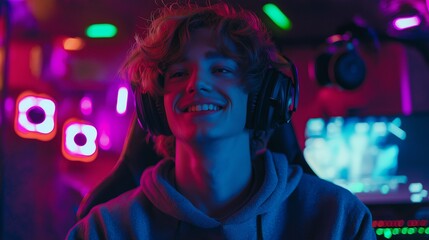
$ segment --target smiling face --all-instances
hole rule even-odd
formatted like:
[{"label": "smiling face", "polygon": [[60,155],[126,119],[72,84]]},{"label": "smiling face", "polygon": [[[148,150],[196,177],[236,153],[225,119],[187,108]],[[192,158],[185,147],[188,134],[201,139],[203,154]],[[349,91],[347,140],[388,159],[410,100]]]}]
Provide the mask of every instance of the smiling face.
[{"label": "smiling face", "polygon": [[246,111],[248,95],[243,86],[238,65],[235,61],[221,54],[215,47],[215,38],[210,30],[206,29],[194,30],[189,41],[186,45],[182,60],[169,66],[165,74],[164,91],[164,105],[169,126],[177,140],[202,141],[232,136],[245,133]]}]

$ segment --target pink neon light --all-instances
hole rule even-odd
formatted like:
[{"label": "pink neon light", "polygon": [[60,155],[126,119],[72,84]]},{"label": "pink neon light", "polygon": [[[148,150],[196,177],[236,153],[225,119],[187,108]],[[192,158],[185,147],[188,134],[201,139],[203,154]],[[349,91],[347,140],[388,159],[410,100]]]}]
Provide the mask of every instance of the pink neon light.
[{"label": "pink neon light", "polygon": [[402,30],[418,26],[421,22],[421,20],[419,16],[413,15],[415,16],[397,18],[393,20],[393,27],[398,30]]},{"label": "pink neon light", "polygon": [[[72,154],[82,155],[85,156],[89,156],[93,155],[96,151],[96,146],[95,142],[97,135],[97,131],[94,126],[78,123],[72,123],[66,128],[65,135],[66,136],[65,143],[66,149]],[[80,146],[75,142],[74,137],[79,133],[84,134],[87,139],[87,144]]]},{"label": "pink neon light", "polygon": [[103,150],[109,150],[111,148],[112,144],[112,143],[109,136],[105,133],[102,133],[99,140],[100,146]]},{"label": "pink neon light", "polygon": [[87,97],[83,97],[80,102],[80,104],[81,112],[85,115],[90,115],[92,112],[92,102],[91,98]]},{"label": "pink neon light", "polygon": [[401,92],[401,96],[402,112],[406,115],[410,115],[412,112],[412,100],[411,93],[410,82],[407,65],[406,61],[406,57],[404,56],[401,64],[402,68],[402,72],[400,80]]},{"label": "pink neon light", "polygon": [[[21,93],[16,100],[16,106],[15,114],[14,127],[15,133],[19,136],[23,138],[34,139],[45,141],[49,141],[55,136],[56,132],[56,108],[54,100],[48,96],[44,94],[37,94],[30,91],[26,91]],[[36,108],[42,111],[44,115],[44,119],[40,118],[41,122],[34,123],[31,114],[32,109]]]},{"label": "pink neon light", "polygon": [[426,5],[428,13],[429,11],[429,0],[426,0]]},{"label": "pink neon light", "polygon": [[13,112],[15,106],[14,105],[14,99],[11,97],[7,97],[5,101],[5,108],[7,113],[9,114]]},{"label": "pink neon light", "polygon": [[[55,113],[55,105],[52,100],[40,98],[32,96],[28,96],[20,101],[18,104],[19,115],[18,118],[18,122],[25,130],[30,131],[36,131],[40,133],[47,134],[54,130],[55,123],[53,118]],[[27,111],[33,106],[37,106],[41,107],[44,111],[47,117],[45,119],[42,123],[38,124],[31,123],[28,119],[26,115]]]},{"label": "pink neon light", "polygon": [[50,71],[54,77],[58,77],[61,78],[65,76],[67,72],[67,65],[66,67],[68,55],[67,52],[61,47],[57,46],[53,49],[52,53],[51,60],[49,68],[50,68]]}]

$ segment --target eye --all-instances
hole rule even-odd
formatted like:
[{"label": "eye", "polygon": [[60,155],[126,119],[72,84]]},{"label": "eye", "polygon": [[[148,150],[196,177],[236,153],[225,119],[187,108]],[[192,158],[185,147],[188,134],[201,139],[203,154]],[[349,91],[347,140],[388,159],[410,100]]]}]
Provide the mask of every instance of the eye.
[{"label": "eye", "polygon": [[184,72],[176,72],[171,75],[172,78],[177,77],[182,77],[186,75],[186,73]]},{"label": "eye", "polygon": [[168,74],[168,79],[181,78],[187,76],[187,72],[183,70],[178,70],[180,71],[175,71]]},{"label": "eye", "polygon": [[219,68],[215,69],[215,72],[223,73],[227,73],[230,72],[228,69],[224,68]]},{"label": "eye", "polygon": [[225,74],[234,73],[234,72],[231,68],[219,66],[214,67],[212,68],[212,72],[216,74]]}]

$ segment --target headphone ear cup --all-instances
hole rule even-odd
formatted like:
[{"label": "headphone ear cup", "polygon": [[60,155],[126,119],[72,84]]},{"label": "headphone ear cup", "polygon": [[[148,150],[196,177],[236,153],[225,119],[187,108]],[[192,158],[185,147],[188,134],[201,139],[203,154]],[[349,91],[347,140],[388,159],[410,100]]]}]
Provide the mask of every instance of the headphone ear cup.
[{"label": "headphone ear cup", "polygon": [[248,129],[261,130],[268,130],[277,127],[282,124],[287,123],[290,119],[294,110],[293,103],[294,105],[294,93],[295,93],[292,80],[275,68],[270,68],[266,73],[259,89],[256,94],[249,96],[248,105],[248,116],[246,125]]},{"label": "headphone ear cup", "polygon": [[364,61],[359,54],[352,40],[340,40],[329,45],[319,56],[317,56],[314,64],[315,76],[317,81],[320,86],[337,85],[343,89],[349,90],[353,90],[359,87],[364,82],[366,74],[366,67]]},{"label": "headphone ear cup", "polygon": [[319,84],[319,85],[324,86],[331,84],[331,81],[329,75],[329,68],[330,60],[332,56],[332,54],[328,53],[321,53],[315,60],[314,67],[316,79]]},{"label": "headphone ear cup", "polygon": [[164,108],[163,99],[162,97],[153,97],[146,93],[141,93],[139,90],[135,90],[135,98],[137,117],[139,123],[142,128],[147,131],[152,135],[164,135],[168,136],[172,134],[168,124]]},{"label": "headphone ear cup", "polygon": [[338,54],[333,58],[331,60],[329,68],[331,78],[333,81],[344,89],[349,90],[353,90],[357,88],[364,82],[366,74],[366,68],[365,63],[363,60],[355,50],[349,50]]}]

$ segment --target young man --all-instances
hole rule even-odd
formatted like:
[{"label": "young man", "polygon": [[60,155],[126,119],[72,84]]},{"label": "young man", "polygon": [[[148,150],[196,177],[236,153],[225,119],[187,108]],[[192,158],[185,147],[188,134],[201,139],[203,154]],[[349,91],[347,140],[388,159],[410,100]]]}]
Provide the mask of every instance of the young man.
[{"label": "young man", "polygon": [[[268,124],[268,128],[256,127],[252,118],[259,117],[254,109],[270,70],[277,67],[280,72],[289,67],[288,61],[281,58],[260,20],[253,14],[244,10],[237,10],[225,4],[218,4],[206,7],[174,5],[163,9],[153,21],[146,37],[137,42],[125,66],[125,70],[137,90],[138,107],[143,108],[139,121],[154,135],[158,152],[164,154],[166,158],[142,173],[140,186],[106,203],[97,206],[69,232],[68,239],[376,239],[371,224],[371,216],[367,208],[350,192],[316,177],[304,174],[300,167],[289,165],[285,156],[265,150],[258,145],[276,124]],[[152,109],[159,118],[153,119],[146,109]]]}]

